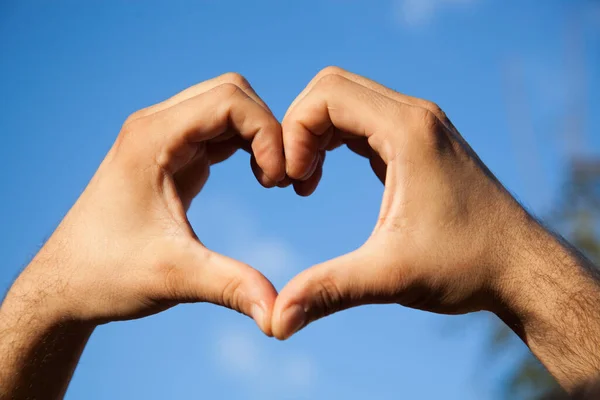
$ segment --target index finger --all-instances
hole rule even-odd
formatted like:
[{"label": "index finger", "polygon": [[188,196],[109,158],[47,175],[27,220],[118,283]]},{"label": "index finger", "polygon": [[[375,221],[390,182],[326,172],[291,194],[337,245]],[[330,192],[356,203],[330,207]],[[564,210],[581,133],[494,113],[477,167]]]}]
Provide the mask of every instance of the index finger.
[{"label": "index finger", "polygon": [[376,91],[336,74],[331,74],[323,77],[300,99],[285,117],[282,124],[287,174],[294,179],[301,179],[309,173],[319,150],[319,137],[332,126],[345,133],[366,138],[369,144],[379,155],[386,164],[395,156],[397,146],[409,132],[413,132],[418,129],[417,122],[422,122],[429,111],[423,108],[396,101]]},{"label": "index finger", "polygon": [[130,122],[126,130],[124,141],[131,135],[138,137],[136,144],[137,150],[149,153],[160,166],[173,174],[192,159],[197,148],[194,144],[211,140],[229,129],[233,129],[244,139],[249,141],[259,166],[270,179],[277,182],[285,177],[285,167],[281,141],[281,129],[279,123],[269,111],[257,103],[236,85],[228,83],[224,83],[208,91],[175,104],[165,109]]},{"label": "index finger", "polygon": [[272,112],[266,104],[254,90],[249,82],[240,74],[232,72],[228,72],[219,76],[199,83],[187,88],[182,91],[163,101],[143,109],[136,113],[138,117],[142,117],[162,111],[184,101],[213,89],[223,84],[232,84],[237,86],[251,98],[264,108],[270,112]]}]

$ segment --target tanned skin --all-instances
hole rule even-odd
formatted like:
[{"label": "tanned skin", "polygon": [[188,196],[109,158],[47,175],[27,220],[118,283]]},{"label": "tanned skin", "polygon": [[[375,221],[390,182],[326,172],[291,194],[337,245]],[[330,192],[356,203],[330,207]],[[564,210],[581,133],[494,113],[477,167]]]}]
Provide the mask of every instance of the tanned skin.
[{"label": "tanned skin", "polygon": [[[55,399],[63,396],[88,338],[98,324],[147,316],[184,302],[210,302],[231,308],[253,317],[264,333],[284,340],[311,322],[338,311],[363,304],[393,303],[438,313],[457,314],[486,310],[495,313],[517,333],[572,397],[593,399],[600,370],[600,275],[594,265],[562,239],[549,232],[525,211],[485,166],[436,104],[395,92],[372,81],[334,66],[321,71],[291,105],[281,125],[244,79],[236,74],[227,74],[195,86],[162,103],[132,114],[91,182],[44,247],[14,283],[0,309],[0,399]],[[278,296],[269,280],[251,267],[206,249],[195,235],[186,217],[187,209],[208,178],[210,165],[225,160],[241,147],[252,154],[251,166],[259,182],[265,187],[293,185],[298,195],[310,195],[319,184],[326,152],[343,145],[369,160],[372,170],[385,186],[379,219],[368,241],[356,251],[307,269],[291,280]]]}]

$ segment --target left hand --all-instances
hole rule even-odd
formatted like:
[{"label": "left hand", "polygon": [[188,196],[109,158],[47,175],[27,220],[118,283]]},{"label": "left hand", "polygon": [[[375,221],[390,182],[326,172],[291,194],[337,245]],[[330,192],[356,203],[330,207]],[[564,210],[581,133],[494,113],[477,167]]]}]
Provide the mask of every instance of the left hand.
[{"label": "left hand", "polygon": [[285,171],[280,124],[242,76],[227,74],[188,89],[168,100],[135,113],[127,119],[115,143],[85,190],[40,252],[16,281],[8,295],[10,304],[24,303],[28,298],[39,304],[44,315],[94,324],[136,318],[156,313],[182,302],[210,302],[234,309],[254,318],[261,329],[270,336],[270,317],[276,294],[272,285],[261,273],[247,265],[211,251],[197,238],[186,216],[186,211],[207,180],[211,165],[225,160],[242,146],[252,152],[252,168],[258,180],[265,186],[273,186],[285,177]]}]

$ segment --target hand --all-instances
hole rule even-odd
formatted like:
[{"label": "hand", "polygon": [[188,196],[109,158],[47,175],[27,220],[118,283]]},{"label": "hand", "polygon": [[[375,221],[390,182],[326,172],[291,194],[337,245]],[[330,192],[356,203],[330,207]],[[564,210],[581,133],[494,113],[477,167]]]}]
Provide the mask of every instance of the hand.
[{"label": "hand", "polygon": [[496,297],[507,281],[513,279],[513,271],[502,261],[510,250],[512,237],[528,217],[526,213],[481,162],[440,109],[435,104],[398,93],[369,80],[337,68],[327,68],[316,76],[290,107],[282,123],[288,176],[297,180],[293,185],[299,194],[308,195],[314,190],[321,175],[323,151],[345,144],[353,151],[369,159],[373,171],[385,185],[379,219],[369,240],[356,251],[304,271],[288,283],[277,298],[273,314],[272,328],[275,336],[283,340],[310,322],[329,314],[351,307],[369,303],[397,303],[410,307],[441,313],[455,314],[497,307]]},{"label": "hand", "polygon": [[252,152],[252,169],[263,186],[272,186],[285,177],[285,171],[280,124],[244,79],[237,74],[227,74],[197,85],[161,103],[134,113],[126,121],[115,143],[86,189],[35,259],[11,288],[12,298],[23,296],[44,299],[45,314],[96,324],[110,321],[136,318],[156,313],[181,302],[210,302],[234,309],[252,317],[263,331],[270,336],[270,315],[277,291],[261,273],[244,264],[208,250],[196,236],[186,216],[187,209],[208,178],[210,166],[226,159],[241,147]]},{"label": "hand", "polygon": [[385,185],[379,219],[369,239],[357,250],[304,271],[289,282],[279,294],[273,310],[272,331],[277,338],[285,339],[310,322],[337,311],[367,303],[398,303],[405,306],[441,313],[454,314],[480,310],[493,311],[514,330],[566,390],[572,395],[597,393],[600,367],[600,308],[600,272],[589,260],[543,227],[522,208],[483,164],[436,104],[403,95],[364,78],[337,68],[326,68],[310,83],[288,110],[282,124],[287,174],[295,180],[294,188],[301,195],[311,194],[320,179],[325,150],[331,150],[342,144],[368,159],[374,172]]}]

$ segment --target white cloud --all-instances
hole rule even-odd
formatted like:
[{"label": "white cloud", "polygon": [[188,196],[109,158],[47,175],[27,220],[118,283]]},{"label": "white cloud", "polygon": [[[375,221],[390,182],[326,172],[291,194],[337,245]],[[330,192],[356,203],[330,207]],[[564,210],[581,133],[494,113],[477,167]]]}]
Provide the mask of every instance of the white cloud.
[{"label": "white cloud", "polygon": [[258,337],[243,328],[233,328],[221,332],[216,340],[215,353],[215,360],[221,372],[231,379],[246,386],[245,390],[250,394],[248,398],[260,398],[265,395],[292,391],[297,394],[307,393],[315,386],[317,374],[316,367],[313,359],[310,355],[300,352],[288,350],[283,350],[278,346],[278,352],[271,352],[266,346],[262,345]]},{"label": "white cloud", "polygon": [[282,369],[283,379],[282,381],[288,385],[294,387],[304,388],[312,386],[313,383],[316,378],[316,373],[315,366],[311,358],[304,354],[296,354],[292,355],[289,355],[285,361]]},{"label": "white cloud", "polygon": [[217,349],[217,360],[221,368],[229,374],[241,378],[255,378],[259,375],[262,368],[260,364],[261,358],[259,349],[256,343],[249,337],[239,332],[232,331],[221,335],[217,340],[216,351]]},{"label": "white cloud", "polygon": [[394,0],[393,6],[394,8],[394,14],[397,20],[404,25],[411,28],[425,25],[431,22],[439,12],[449,7],[459,5],[468,5],[474,3],[479,0]]},{"label": "white cloud", "polygon": [[265,237],[256,237],[248,243],[248,241],[244,242],[238,242],[232,252],[237,253],[238,258],[260,270],[264,274],[274,279],[281,276],[284,271],[289,270],[297,264],[297,257],[290,245],[281,239],[264,236]]}]

